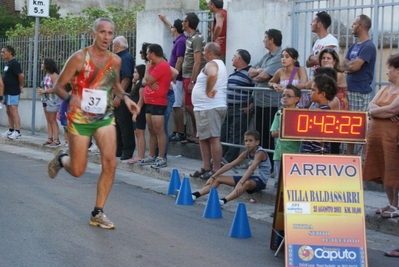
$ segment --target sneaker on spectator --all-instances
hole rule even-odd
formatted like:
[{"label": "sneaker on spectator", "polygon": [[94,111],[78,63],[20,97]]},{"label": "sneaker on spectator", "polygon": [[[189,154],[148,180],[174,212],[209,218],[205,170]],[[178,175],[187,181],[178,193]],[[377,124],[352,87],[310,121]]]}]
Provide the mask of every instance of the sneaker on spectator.
[{"label": "sneaker on spectator", "polygon": [[47,170],[48,174],[50,178],[55,178],[57,174],[62,167],[59,160],[59,157],[63,155],[67,155],[67,150],[63,147],[58,147],[54,152],[54,158],[48,163]]},{"label": "sneaker on spectator", "polygon": [[115,227],[114,223],[109,220],[103,212],[99,212],[96,216],[93,217],[91,214],[89,224],[93,226],[98,226],[105,229],[115,229]]},{"label": "sneaker on spectator", "polygon": [[18,139],[21,137],[21,134],[16,131],[14,131],[9,135],[6,137],[13,140]]},{"label": "sneaker on spectator", "polygon": [[8,130],[2,134],[3,137],[7,137],[13,133],[9,130]]},{"label": "sneaker on spectator", "polygon": [[168,136],[169,141],[172,141],[172,137],[173,139],[177,133],[178,132],[174,132]]},{"label": "sneaker on spectator", "polygon": [[170,138],[169,137],[169,141],[173,142],[177,142],[181,141],[186,140],[186,138],[185,134],[175,133],[175,135]]},{"label": "sneaker on spectator", "polygon": [[148,157],[144,158],[139,161],[140,165],[151,165],[155,163],[156,159],[156,157],[146,156]]},{"label": "sneaker on spectator", "polygon": [[225,205],[224,201],[220,199],[219,202],[220,206],[221,206]]},{"label": "sneaker on spectator", "polygon": [[162,168],[167,166],[167,160],[164,158],[157,157],[155,161],[151,166],[151,168],[157,169]]}]

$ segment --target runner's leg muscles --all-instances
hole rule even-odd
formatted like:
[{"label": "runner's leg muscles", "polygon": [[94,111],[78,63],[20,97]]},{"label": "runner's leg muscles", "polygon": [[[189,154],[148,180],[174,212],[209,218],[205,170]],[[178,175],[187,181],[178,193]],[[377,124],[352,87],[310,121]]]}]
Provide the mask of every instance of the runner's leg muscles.
[{"label": "runner's leg muscles", "polygon": [[85,171],[87,164],[87,155],[88,151],[86,148],[88,147],[90,140],[90,136],[86,136],[71,134],[69,136],[69,153],[68,151],[69,156],[65,156],[61,158],[62,165],[68,173],[75,177],[80,177]]},{"label": "runner's leg muscles", "polygon": [[116,130],[114,125],[110,125],[98,128],[94,134],[95,141],[100,151],[102,167],[102,170],[98,181],[97,190],[97,194],[95,207],[103,208],[113,184],[115,173],[116,166],[117,164],[115,155],[116,153]]}]

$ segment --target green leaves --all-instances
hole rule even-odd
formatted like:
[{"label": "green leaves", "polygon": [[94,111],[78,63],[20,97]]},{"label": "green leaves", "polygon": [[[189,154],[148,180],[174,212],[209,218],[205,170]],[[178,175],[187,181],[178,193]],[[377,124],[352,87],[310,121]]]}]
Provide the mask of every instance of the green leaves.
[{"label": "green leaves", "polygon": [[[50,18],[40,18],[40,35],[54,35],[62,33],[62,34],[73,35],[86,33],[90,33],[93,21],[100,17],[106,17],[112,19],[115,23],[116,31],[121,32],[134,31],[136,27],[136,22],[137,12],[143,10],[144,6],[133,7],[129,10],[125,10],[121,8],[109,6],[106,10],[98,8],[89,7],[76,14],[69,14],[66,16],[61,18],[58,13],[60,7],[50,4]],[[34,36],[34,17],[27,17],[27,9],[26,4],[21,13],[21,19],[13,24],[13,29],[6,31],[6,37],[11,38],[26,36]],[[0,21],[0,26],[2,19],[2,15]],[[53,16],[51,12],[55,13]]]}]

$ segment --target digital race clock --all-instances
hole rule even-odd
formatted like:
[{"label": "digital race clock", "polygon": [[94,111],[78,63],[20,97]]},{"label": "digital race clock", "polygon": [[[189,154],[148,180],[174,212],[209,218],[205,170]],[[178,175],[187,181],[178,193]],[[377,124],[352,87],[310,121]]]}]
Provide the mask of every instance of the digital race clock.
[{"label": "digital race clock", "polygon": [[297,109],[283,109],[281,121],[281,131],[280,135],[281,139],[285,139],[318,140],[328,141],[365,142],[368,119],[367,112],[344,111],[332,110],[319,110]]}]

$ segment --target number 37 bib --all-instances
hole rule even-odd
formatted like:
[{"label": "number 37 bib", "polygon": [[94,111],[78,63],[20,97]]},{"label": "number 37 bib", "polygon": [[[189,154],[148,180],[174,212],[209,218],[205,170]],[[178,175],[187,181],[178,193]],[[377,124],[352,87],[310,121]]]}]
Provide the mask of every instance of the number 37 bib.
[{"label": "number 37 bib", "polygon": [[106,112],[107,104],[107,91],[84,88],[82,94],[81,105],[81,109],[86,112],[97,114],[103,114]]}]

